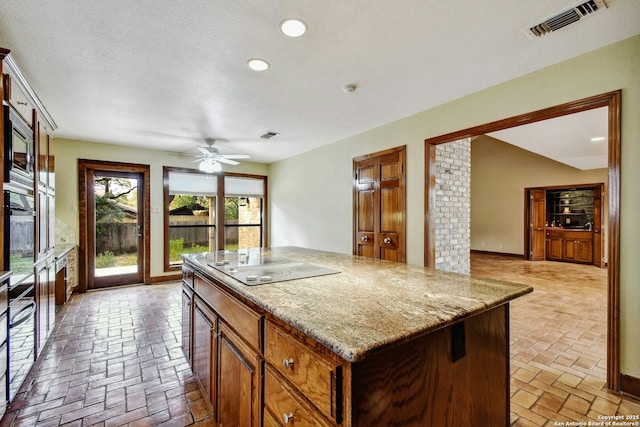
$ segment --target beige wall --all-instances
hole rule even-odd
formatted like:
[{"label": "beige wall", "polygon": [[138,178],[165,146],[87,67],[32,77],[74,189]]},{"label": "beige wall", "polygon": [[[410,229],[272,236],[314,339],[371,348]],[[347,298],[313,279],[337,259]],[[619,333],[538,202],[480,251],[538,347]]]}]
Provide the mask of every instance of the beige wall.
[{"label": "beige wall", "polygon": [[[86,159],[143,164],[150,166],[151,240],[151,277],[164,276],[163,258],[164,233],[163,226],[163,166],[194,168],[193,157],[152,150],[63,139],[55,139],[56,170],[56,217],[67,225],[70,231],[75,234],[76,245],[79,237],[78,200],[78,159]],[[227,172],[246,173],[260,175],[268,175],[269,165],[243,161],[239,166],[229,166],[223,165],[223,170]]]},{"label": "beige wall", "polygon": [[[582,171],[505,143],[487,136],[481,136],[472,141],[471,172],[471,249],[476,250],[524,255],[524,188],[594,183],[605,183],[605,194],[607,189],[608,169],[601,169]],[[606,212],[603,216],[603,233],[607,236],[606,227]]]},{"label": "beige wall", "polygon": [[[293,244],[350,253],[352,220],[351,205],[352,157],[407,144],[407,261],[412,264],[422,264],[424,227],[424,139],[607,92],[622,89],[621,240],[621,372],[640,378],[640,311],[637,307],[640,297],[640,265],[637,261],[637,246],[640,239],[640,194],[637,184],[640,180],[640,120],[640,36],[638,36],[487,89],[449,103],[272,165],[270,173],[271,223],[271,244],[276,245]],[[469,64],[469,72],[473,73],[474,64]]]}]

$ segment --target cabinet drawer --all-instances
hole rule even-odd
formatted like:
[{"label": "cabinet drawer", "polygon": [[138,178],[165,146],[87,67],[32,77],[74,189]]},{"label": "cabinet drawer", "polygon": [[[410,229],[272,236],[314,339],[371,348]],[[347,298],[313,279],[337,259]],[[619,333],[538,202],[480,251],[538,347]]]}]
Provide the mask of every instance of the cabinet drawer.
[{"label": "cabinet drawer", "polygon": [[264,415],[265,426],[281,426],[290,425],[300,427],[326,425],[314,417],[311,411],[306,409],[297,402],[292,396],[278,381],[268,367],[265,371],[265,417]]},{"label": "cabinet drawer", "polygon": [[261,327],[262,317],[257,313],[247,307],[209,281],[196,274],[194,278],[194,289],[214,311],[250,345],[257,351],[261,353]]},{"label": "cabinet drawer", "polygon": [[330,418],[337,419],[336,414],[340,404],[336,400],[337,383],[340,377],[340,367],[336,365],[302,344],[286,336],[285,332],[267,321],[265,343],[265,360],[269,363],[288,380],[309,400],[323,413]]},{"label": "cabinet drawer", "polygon": [[194,271],[191,269],[183,265],[182,270],[182,281],[188,285],[188,286],[193,287]]}]

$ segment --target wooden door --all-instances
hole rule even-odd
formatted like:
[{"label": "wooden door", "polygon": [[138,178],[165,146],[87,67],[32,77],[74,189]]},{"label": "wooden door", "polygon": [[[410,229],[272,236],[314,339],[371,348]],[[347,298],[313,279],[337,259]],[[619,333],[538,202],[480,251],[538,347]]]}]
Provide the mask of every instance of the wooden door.
[{"label": "wooden door", "polygon": [[529,196],[529,243],[529,260],[534,261],[545,260],[546,235],[545,231],[546,211],[546,191],[542,189],[531,189]]},{"label": "wooden door", "polygon": [[150,166],[144,165],[79,159],[79,206],[80,236],[79,279],[78,292],[85,292],[89,289],[150,282]]},{"label": "wooden door", "polygon": [[603,260],[603,235],[601,226],[602,224],[602,209],[603,187],[602,185],[596,185],[594,189],[593,233],[593,264],[596,266],[601,268],[605,266]]},{"label": "wooden door", "polygon": [[220,426],[258,427],[263,423],[261,423],[262,404],[261,397],[263,362],[260,356],[252,350],[224,323],[220,321],[220,328],[218,348],[219,361],[218,366],[218,414],[217,421]]},{"label": "wooden door", "polygon": [[405,172],[404,163],[406,147],[402,146],[392,149],[355,158],[353,162],[354,180],[353,191],[354,211],[353,254],[401,262],[405,262]]}]

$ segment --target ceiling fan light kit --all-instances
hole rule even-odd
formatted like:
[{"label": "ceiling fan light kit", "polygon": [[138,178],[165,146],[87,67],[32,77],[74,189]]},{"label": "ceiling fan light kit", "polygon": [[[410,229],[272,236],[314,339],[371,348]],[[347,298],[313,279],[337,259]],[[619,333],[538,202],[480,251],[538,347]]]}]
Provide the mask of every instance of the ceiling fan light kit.
[{"label": "ceiling fan light kit", "polygon": [[232,165],[237,165],[240,163],[233,159],[246,159],[250,157],[249,155],[241,154],[220,154],[218,149],[214,146],[216,139],[205,139],[207,146],[200,146],[196,148],[200,151],[199,158],[199,170],[208,173],[222,172],[222,167],[221,163]]},{"label": "ceiling fan light kit", "polygon": [[207,173],[211,173],[220,172],[222,171],[222,167],[220,163],[210,158],[205,158],[200,162],[199,169],[201,171]]}]

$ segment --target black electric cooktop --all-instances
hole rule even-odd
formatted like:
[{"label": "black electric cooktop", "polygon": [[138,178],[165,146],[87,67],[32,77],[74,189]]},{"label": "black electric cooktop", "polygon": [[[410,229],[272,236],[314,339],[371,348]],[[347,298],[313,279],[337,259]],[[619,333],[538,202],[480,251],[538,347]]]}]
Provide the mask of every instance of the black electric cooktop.
[{"label": "black electric cooktop", "polygon": [[308,263],[276,257],[266,257],[257,252],[249,251],[228,251],[216,253],[215,259],[208,261],[207,265],[249,286],[300,279],[331,274],[338,274],[338,270],[328,268]]}]

